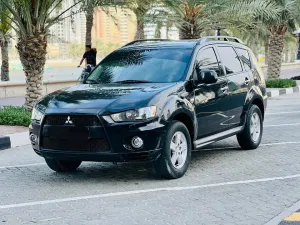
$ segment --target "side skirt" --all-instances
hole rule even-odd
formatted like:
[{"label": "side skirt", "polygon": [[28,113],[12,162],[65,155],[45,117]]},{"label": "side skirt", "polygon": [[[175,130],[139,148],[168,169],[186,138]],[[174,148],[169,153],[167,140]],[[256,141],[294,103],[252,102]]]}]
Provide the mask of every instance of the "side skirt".
[{"label": "side skirt", "polygon": [[194,141],[194,145],[196,148],[197,149],[204,146],[208,145],[215,142],[229,137],[239,133],[240,132],[244,129],[244,126],[240,126],[235,128],[234,128],[211,136],[200,139],[196,141]]}]

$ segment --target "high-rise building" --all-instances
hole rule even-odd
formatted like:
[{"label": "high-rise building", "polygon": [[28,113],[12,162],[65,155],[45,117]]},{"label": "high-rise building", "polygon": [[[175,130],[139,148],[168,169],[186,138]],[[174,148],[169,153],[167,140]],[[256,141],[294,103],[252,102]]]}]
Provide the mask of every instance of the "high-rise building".
[{"label": "high-rise building", "polygon": [[[65,14],[65,19],[53,25],[50,30],[51,30],[51,34],[53,42],[73,42],[84,43],[85,39],[86,22],[86,18],[84,12],[76,13],[79,9],[81,5],[77,5]],[[61,9],[53,13],[56,14],[56,15],[64,11],[74,5],[74,0],[64,0],[66,1],[62,1],[62,5]],[[71,13],[74,12],[74,14]]]},{"label": "high-rise building", "polygon": [[135,35],[136,29],[136,21],[134,13],[128,10],[124,10],[117,8],[111,7],[104,10],[98,7],[95,11],[94,20],[94,24],[92,32],[92,39],[97,41],[97,39],[112,43],[124,44],[133,40]]}]

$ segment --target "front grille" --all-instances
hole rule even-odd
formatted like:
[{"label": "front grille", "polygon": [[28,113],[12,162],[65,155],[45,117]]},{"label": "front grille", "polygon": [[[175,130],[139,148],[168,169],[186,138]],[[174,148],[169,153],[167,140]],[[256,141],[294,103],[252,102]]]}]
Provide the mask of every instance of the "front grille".
[{"label": "front grille", "polygon": [[106,139],[88,139],[84,140],[64,139],[54,139],[47,137],[43,137],[42,140],[42,148],[47,149],[57,150],[76,151],[92,152],[101,151],[105,151],[109,150],[109,145]]},{"label": "front grille", "polygon": [[43,124],[41,142],[41,148],[46,149],[68,151],[97,152],[98,151],[109,151],[109,144],[107,140],[102,126],[98,117],[94,115],[47,115],[44,120]]},{"label": "front grille", "polygon": [[67,124],[67,125],[82,126],[99,126],[101,125],[99,120],[96,116],[86,115],[50,115],[45,117],[44,124],[46,125],[61,126]]}]

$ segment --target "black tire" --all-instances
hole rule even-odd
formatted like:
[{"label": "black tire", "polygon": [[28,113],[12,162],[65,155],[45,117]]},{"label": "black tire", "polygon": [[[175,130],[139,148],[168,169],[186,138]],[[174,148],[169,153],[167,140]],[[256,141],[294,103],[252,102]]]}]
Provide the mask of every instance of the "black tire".
[{"label": "black tire", "polygon": [[46,162],[49,167],[50,168],[55,171],[58,172],[72,172],[77,170],[81,163],[81,161],[67,161],[63,160],[49,159],[45,159]]},{"label": "black tire", "polygon": [[[175,121],[170,124],[166,135],[163,139],[162,147],[162,151],[160,156],[154,163],[154,167],[156,171],[156,172],[160,177],[168,179],[176,179],[182,177],[186,172],[190,164],[191,158],[191,149],[192,147],[190,135],[188,130],[184,124],[178,121]],[[187,146],[187,155],[186,160],[181,168],[175,168],[172,163],[171,160],[171,154],[170,145],[174,134],[179,131],[184,134],[186,140]]]},{"label": "black tire", "polygon": [[[263,119],[261,111],[258,106],[254,105],[253,104],[250,108],[248,113],[247,114],[246,123],[244,129],[241,133],[237,134],[237,139],[240,146],[243,150],[251,150],[255,149],[260,145],[263,133]],[[254,141],[251,136],[250,128],[251,124],[251,120],[252,116],[255,112],[259,116],[260,122],[260,135],[257,141]]]}]

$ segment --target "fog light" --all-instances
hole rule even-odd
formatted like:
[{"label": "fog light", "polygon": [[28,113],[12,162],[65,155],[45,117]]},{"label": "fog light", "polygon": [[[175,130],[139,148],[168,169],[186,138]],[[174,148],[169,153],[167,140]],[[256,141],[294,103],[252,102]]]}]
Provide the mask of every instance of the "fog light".
[{"label": "fog light", "polygon": [[139,137],[133,137],[131,141],[131,144],[133,148],[138,149],[142,147],[143,145],[143,140]]},{"label": "fog light", "polygon": [[32,144],[36,144],[37,136],[33,134],[30,134],[30,140]]}]

